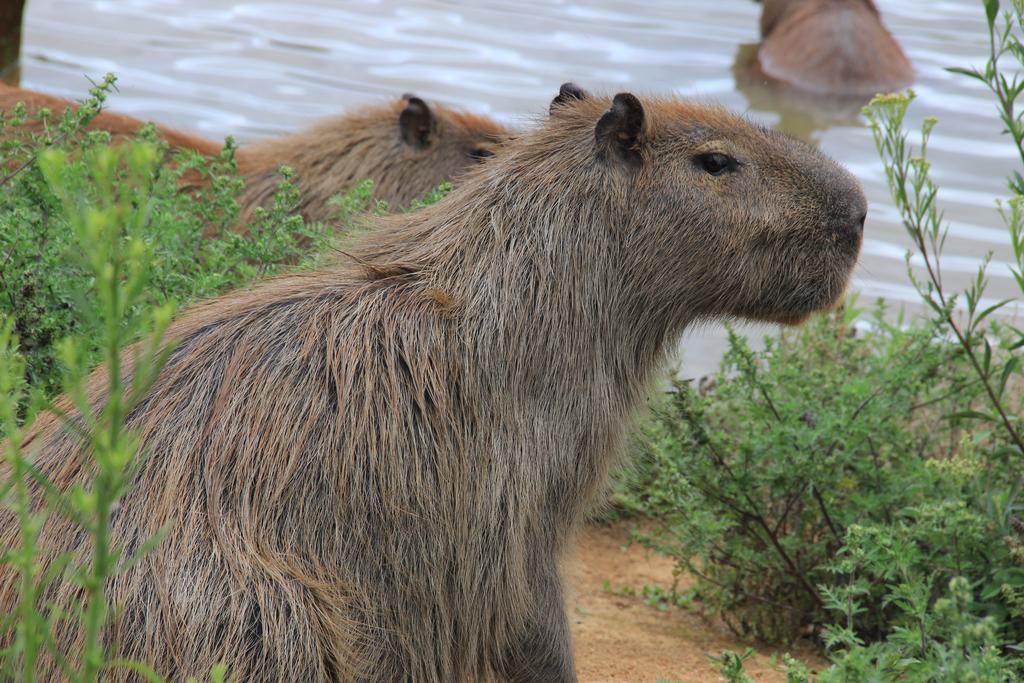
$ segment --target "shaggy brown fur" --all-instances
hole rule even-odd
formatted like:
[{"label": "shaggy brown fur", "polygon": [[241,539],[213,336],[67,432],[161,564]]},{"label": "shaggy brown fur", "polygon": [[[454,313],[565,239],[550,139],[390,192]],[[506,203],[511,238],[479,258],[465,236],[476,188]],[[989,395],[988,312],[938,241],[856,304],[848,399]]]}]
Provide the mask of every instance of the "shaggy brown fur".
[{"label": "shaggy brown fur", "polygon": [[[278,172],[281,165],[289,165],[296,171],[302,194],[300,212],[307,221],[330,221],[336,210],[327,203],[330,198],[351,188],[358,181],[368,177],[374,181],[375,195],[395,209],[406,207],[411,201],[425,195],[446,180],[452,180],[487,157],[510,135],[508,130],[490,119],[437,106],[431,107],[411,94],[386,104],[366,107],[319,123],[304,131],[242,147],[236,155],[239,170],[247,184],[240,201],[240,226],[247,225],[255,207],[269,205],[281,178]],[[45,106],[58,115],[75,103],[33,91],[0,86],[0,111],[7,111],[19,102],[26,102],[31,112]],[[132,138],[144,122],[125,115],[104,111],[95,118],[89,128],[110,131],[116,139]],[[173,148],[190,148],[210,157],[220,152],[222,145],[159,125],[157,129]],[[188,185],[198,181],[190,175]]]},{"label": "shaggy brown fur", "polygon": [[762,43],[758,51],[758,60],[762,71],[768,76],[808,91],[824,94],[869,96],[875,93],[896,90],[910,85],[914,79],[913,69],[899,45],[883,24],[873,0],[765,0],[761,20]]},{"label": "shaggy brown fur", "polygon": [[277,170],[282,163],[291,166],[297,173],[302,193],[301,213],[309,221],[329,221],[336,210],[327,203],[330,197],[346,190],[365,177],[374,180],[375,196],[387,202],[393,209],[405,207],[447,180],[452,180],[488,156],[510,135],[509,131],[490,119],[437,106],[431,107],[415,96],[407,95],[401,99],[384,105],[368,107],[316,124],[308,130],[280,138],[257,142],[239,153],[239,170],[246,178],[247,187],[242,199],[243,223],[254,207],[268,205],[280,180]]},{"label": "shaggy brown fur", "polygon": [[[600,499],[609,471],[620,458],[627,429],[668,352],[691,322],[725,316],[796,323],[840,297],[858,254],[866,203],[856,180],[821,152],[714,107],[621,94],[614,98],[565,96],[537,128],[512,141],[443,201],[416,213],[387,218],[351,244],[352,262],[279,279],[202,304],[185,313],[169,333],[180,342],[146,401],[127,418],[148,456],[113,520],[114,536],[130,550],[171,519],[175,525],[157,550],[109,584],[110,598],[120,608],[105,634],[113,652],[151,663],[174,681],[224,660],[237,681],[576,681],[558,566],[589,506]],[[87,480],[88,454],[52,417],[44,419],[24,445],[40,469],[62,489]],[[42,546],[84,555],[89,544],[76,525],[54,516],[41,533]],[[2,565],[0,609],[13,609],[17,579]],[[47,596],[60,606],[78,600],[73,588],[58,582]],[[81,638],[77,630],[60,625],[56,642],[74,651]],[[98,408],[106,398],[102,370],[92,377],[91,397]],[[5,547],[16,544],[17,525],[7,516],[2,525]]]}]

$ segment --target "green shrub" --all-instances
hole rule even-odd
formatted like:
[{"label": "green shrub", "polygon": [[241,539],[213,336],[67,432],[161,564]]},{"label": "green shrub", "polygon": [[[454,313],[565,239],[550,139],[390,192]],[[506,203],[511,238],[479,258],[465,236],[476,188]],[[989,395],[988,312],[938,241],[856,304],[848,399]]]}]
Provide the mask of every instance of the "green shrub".
[{"label": "green shrub", "polygon": [[[35,681],[40,658],[57,662],[65,680],[95,681],[111,668],[129,668],[153,680],[155,676],[144,663],[112,660],[105,649],[102,630],[110,610],[105,589],[108,581],[160,539],[154,538],[131,556],[124,556],[110,535],[111,512],[129,487],[139,447],[137,437],[125,428],[125,419],[155,380],[172,346],[162,339],[173,314],[172,304],[157,305],[147,291],[154,273],[155,249],[146,237],[146,228],[155,200],[157,147],[134,143],[116,150],[100,146],[87,149],[72,163],[64,152],[50,149],[39,155],[39,170],[55,201],[55,214],[70,231],[65,241],[78,257],[75,266],[82,279],[82,299],[86,302],[95,334],[88,338],[66,338],[56,345],[64,367],[64,388],[84,420],[67,419],[66,427],[78,433],[87,445],[94,467],[91,483],[62,492],[44,481],[48,503],[42,510],[31,505],[27,482],[41,477],[19,445],[31,424],[22,425],[17,412],[25,398],[27,364],[17,352],[13,318],[6,318],[0,328],[0,416],[6,441],[0,441],[8,476],[3,483],[3,501],[20,528],[20,546],[5,549],[4,562],[12,564],[20,576],[18,604],[3,622],[2,676],[14,680]],[[92,540],[93,550],[89,558],[64,557],[54,568],[82,588],[83,605],[69,613],[54,612],[40,599],[55,573],[41,574],[35,562],[38,534],[49,515],[69,516]],[[94,352],[104,361],[111,399],[97,412],[91,411],[86,389]],[[82,652],[59,652],[49,633],[56,622],[74,620],[83,635]],[[122,348],[134,340],[142,339],[130,374],[120,364]]]},{"label": "green shrub", "polygon": [[[929,408],[938,386],[959,386],[963,379],[950,369],[950,348],[936,339],[933,329],[903,330],[887,323],[876,313],[874,330],[858,334],[849,326],[856,312],[848,308],[768,341],[764,352],[752,353],[743,339],[732,333],[722,369],[702,394],[685,382],[675,381],[674,392],[656,404],[641,441],[649,477],[635,495],[622,500],[633,508],[656,516],[661,525],[641,539],[647,544],[671,555],[698,578],[699,594],[706,606],[721,614],[737,634],[785,643],[829,618],[819,585],[830,577],[824,570],[842,546],[849,525],[895,520],[908,506],[930,495],[943,499],[950,484],[927,462],[927,455],[950,448],[948,430]],[[887,612],[877,604],[864,628],[874,634],[883,631]]]},{"label": "green shrub", "polygon": [[[998,456],[1006,448],[997,431],[965,430],[962,415],[983,400],[982,391],[961,351],[934,324],[909,326],[886,323],[879,308],[864,332],[850,326],[857,312],[846,308],[767,341],[764,351],[753,352],[733,333],[722,369],[702,391],[676,380],[672,392],[657,400],[638,440],[643,458],[638,477],[618,501],[626,510],[650,516],[655,525],[636,536],[644,545],[675,558],[680,568],[697,577],[696,599],[739,635],[786,645],[801,635],[817,637],[845,671],[880,671],[878,680],[955,680],[939,672],[966,667],[1006,667],[1006,646],[1018,643],[1024,633],[1020,596],[1024,590],[1023,526],[1017,520],[1020,479],[1014,463]],[[943,617],[954,598],[959,612]]]},{"label": "green shrub", "polygon": [[[97,200],[97,189],[87,174],[88,154],[107,146],[111,137],[104,131],[86,131],[86,125],[98,113],[115,80],[108,75],[76,112],[38,112],[45,132],[31,133],[23,107],[0,118],[0,169],[8,169],[0,179],[0,315],[11,318],[27,368],[27,380],[32,389],[49,397],[60,391],[61,363],[55,344],[70,333],[84,338],[86,357],[93,363],[100,357],[97,344],[90,342],[100,331],[81,294],[89,289],[93,275],[80,258],[80,247],[52,186],[47,183],[36,160],[39,150],[57,150],[66,153],[59,180],[78,206]],[[171,154],[150,126],[141,131],[138,139],[156,145],[156,160],[149,170],[150,206],[139,237],[153,249],[151,273],[147,286],[154,304],[169,301],[188,302],[224,291],[280,269],[325,246],[334,230],[324,225],[307,225],[294,213],[299,203],[299,192],[286,168],[272,208],[257,211],[245,234],[233,230],[238,212],[236,197],[243,186],[234,163],[235,146],[229,138],[220,156],[208,159],[188,149]],[[185,192],[178,189],[183,177],[205,179],[201,187]],[[348,202],[353,213],[359,198]]]}]

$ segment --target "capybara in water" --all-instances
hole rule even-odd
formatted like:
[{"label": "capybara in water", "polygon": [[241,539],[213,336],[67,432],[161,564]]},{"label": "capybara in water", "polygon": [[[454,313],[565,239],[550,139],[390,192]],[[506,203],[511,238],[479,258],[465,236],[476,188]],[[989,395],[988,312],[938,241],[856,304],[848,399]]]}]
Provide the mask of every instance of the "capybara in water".
[{"label": "capybara in water", "polygon": [[[623,452],[625,434],[666,357],[690,323],[727,316],[796,324],[841,297],[859,251],[867,203],[853,176],[817,150],[718,108],[670,99],[590,96],[567,85],[543,122],[507,143],[500,154],[471,174],[444,201],[412,214],[387,217],[347,245],[348,258],[324,270],[284,277],[198,305],[169,329],[178,343],[148,396],[127,418],[146,455],[112,521],[113,537],[130,551],[171,519],[175,524],[155,550],[108,585],[115,611],[104,635],[112,653],[147,662],[174,681],[224,661],[236,681],[576,681],[558,563]],[[62,490],[88,480],[89,458],[81,442],[48,415],[23,444],[38,468]],[[52,552],[86,553],[88,539],[74,524],[55,515],[44,525],[39,544]],[[0,607],[11,610],[18,589],[10,565],[1,566]],[[58,606],[80,599],[73,587],[58,583],[45,597]],[[73,651],[81,636],[71,625],[57,624],[56,642]],[[98,409],[106,399],[102,368],[91,379],[90,396]],[[17,525],[8,515],[1,526],[7,548],[17,544]]]},{"label": "capybara in water", "polygon": [[[336,211],[327,200],[351,188],[358,181],[367,177],[374,182],[374,196],[385,201],[394,209],[401,208],[491,156],[510,131],[489,118],[430,105],[414,95],[405,95],[400,99],[382,105],[368,106],[318,123],[304,131],[243,146],[236,154],[239,172],[247,183],[240,200],[240,227],[245,225],[256,206],[268,206],[280,182],[279,167],[287,164],[295,170],[302,194],[300,212],[307,221],[329,221]],[[58,115],[73,102],[21,88],[0,87],[0,111],[10,110],[17,102],[25,102],[31,112],[46,106]],[[132,117],[104,110],[92,122],[89,128],[109,131],[118,139],[134,136],[144,122]],[[220,152],[222,145],[160,125],[157,130],[172,148],[190,148],[210,157]],[[38,120],[29,124],[39,129]]]},{"label": "capybara in water", "polygon": [[767,76],[811,92],[833,95],[868,96],[876,93],[896,90],[910,85],[914,79],[913,68],[899,45],[883,24],[878,11],[872,0],[764,0],[761,21],[762,42],[758,50],[759,67]]}]

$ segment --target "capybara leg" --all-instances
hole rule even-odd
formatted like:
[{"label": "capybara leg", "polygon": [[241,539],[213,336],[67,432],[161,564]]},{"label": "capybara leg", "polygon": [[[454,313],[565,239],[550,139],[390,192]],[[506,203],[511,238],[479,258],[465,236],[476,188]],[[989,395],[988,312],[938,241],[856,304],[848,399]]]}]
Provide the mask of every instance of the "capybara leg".
[{"label": "capybara leg", "polygon": [[537,592],[534,612],[527,631],[508,655],[504,668],[504,673],[509,683],[577,683],[571,640],[560,578],[556,571],[551,571],[543,580]]}]

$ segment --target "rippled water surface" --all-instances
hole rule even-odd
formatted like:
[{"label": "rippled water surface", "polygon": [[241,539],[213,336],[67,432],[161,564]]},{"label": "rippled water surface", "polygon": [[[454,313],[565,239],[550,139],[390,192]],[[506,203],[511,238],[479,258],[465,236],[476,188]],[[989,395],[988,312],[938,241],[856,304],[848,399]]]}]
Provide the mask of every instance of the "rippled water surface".
[{"label": "rippled water surface", "polygon": [[[864,299],[882,296],[894,302],[916,302],[905,273],[904,255],[909,242],[895,214],[870,134],[854,112],[817,112],[748,84],[739,66],[756,41],[760,5],[748,0],[547,1],[403,2],[339,0],[29,0],[22,56],[22,86],[70,97],[81,97],[92,78],[111,70],[119,75],[119,89],[111,108],[212,137],[230,134],[243,141],[289,131],[352,106],[411,92],[523,126],[544,110],[561,83],[571,79],[592,90],[677,93],[718,102],[810,140],[847,165],[861,179],[871,202],[864,253],[854,281]],[[1015,160],[982,85],[944,71],[947,66],[981,64],[987,48],[981,4],[973,0],[878,0],[884,19],[910,56],[919,76],[910,126],[930,114],[940,118],[931,145],[934,173],[951,227],[945,271],[952,284],[970,277],[984,253],[993,250],[991,298],[1014,292],[1006,261],[1012,257],[1008,239],[993,205]],[[703,373],[715,362],[720,330],[694,330],[684,343],[685,374]]]}]

